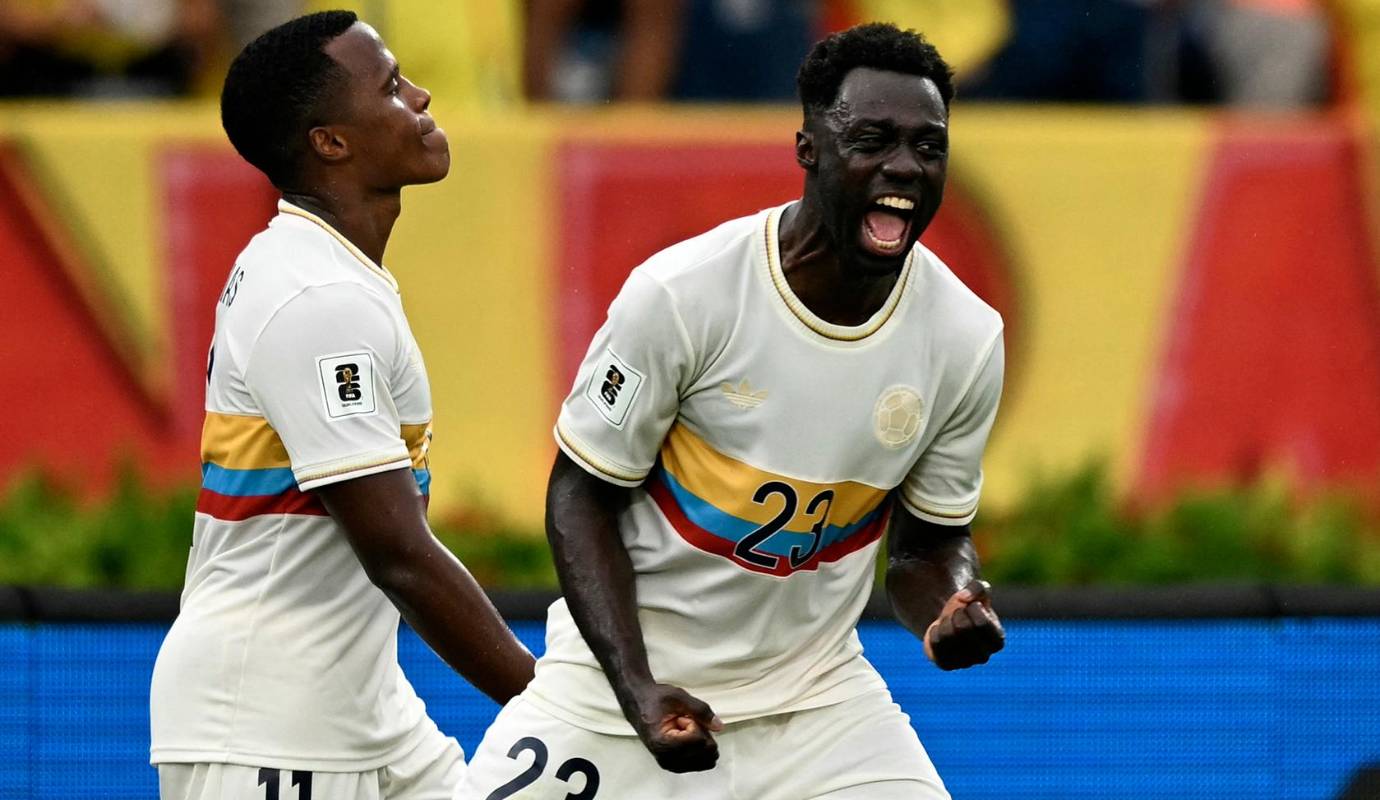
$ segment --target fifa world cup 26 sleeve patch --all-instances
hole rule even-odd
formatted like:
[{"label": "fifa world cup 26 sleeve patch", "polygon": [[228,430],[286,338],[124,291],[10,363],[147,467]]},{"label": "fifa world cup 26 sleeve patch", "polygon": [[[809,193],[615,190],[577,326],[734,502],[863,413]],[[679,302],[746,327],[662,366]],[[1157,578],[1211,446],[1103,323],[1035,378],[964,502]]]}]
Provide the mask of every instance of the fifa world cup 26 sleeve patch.
[{"label": "fifa world cup 26 sleeve patch", "polygon": [[614,428],[622,429],[630,408],[635,401],[645,376],[640,372],[628,365],[611,350],[606,350],[591,375],[584,395]]},{"label": "fifa world cup 26 sleeve patch", "polygon": [[374,413],[376,409],[373,360],[371,355],[365,351],[324,356],[317,359],[326,413],[328,417],[334,419]]}]

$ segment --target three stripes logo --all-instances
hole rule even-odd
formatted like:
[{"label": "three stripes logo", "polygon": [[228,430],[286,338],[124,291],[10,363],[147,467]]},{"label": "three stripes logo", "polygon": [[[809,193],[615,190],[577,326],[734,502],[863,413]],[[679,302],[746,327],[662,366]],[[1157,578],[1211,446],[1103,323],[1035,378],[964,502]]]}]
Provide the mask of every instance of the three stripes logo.
[{"label": "three stripes logo", "polygon": [[751,409],[760,406],[768,396],[768,390],[754,390],[750,383],[747,379],[743,379],[736,388],[731,382],[723,382],[720,387],[726,399],[735,406],[744,409]]}]

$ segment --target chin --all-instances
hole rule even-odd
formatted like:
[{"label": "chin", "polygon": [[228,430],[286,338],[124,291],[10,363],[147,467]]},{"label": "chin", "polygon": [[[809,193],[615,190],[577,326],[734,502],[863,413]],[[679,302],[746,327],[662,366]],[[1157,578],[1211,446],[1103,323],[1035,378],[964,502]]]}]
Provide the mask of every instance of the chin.
[{"label": "chin", "polygon": [[413,183],[420,184],[428,184],[438,182],[446,177],[450,170],[450,159],[448,153],[444,158],[440,160],[416,179]]},{"label": "chin", "polygon": [[857,274],[873,277],[880,277],[890,274],[897,274],[903,269],[907,259],[916,244],[912,242],[895,256],[880,256],[860,248],[854,250],[851,260]]}]

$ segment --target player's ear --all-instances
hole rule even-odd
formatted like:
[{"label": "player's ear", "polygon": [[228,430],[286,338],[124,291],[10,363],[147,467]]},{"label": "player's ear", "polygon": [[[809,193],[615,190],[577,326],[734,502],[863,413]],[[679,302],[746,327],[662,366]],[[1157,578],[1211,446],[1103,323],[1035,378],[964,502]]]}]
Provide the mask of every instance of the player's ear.
[{"label": "player's ear", "polygon": [[337,130],[330,126],[318,126],[311,129],[308,133],[309,142],[314,153],[321,159],[329,163],[336,163],[347,159],[350,153],[348,143]]},{"label": "player's ear", "polygon": [[817,162],[813,133],[803,129],[796,133],[795,151],[797,163],[805,170],[811,172],[815,169]]}]

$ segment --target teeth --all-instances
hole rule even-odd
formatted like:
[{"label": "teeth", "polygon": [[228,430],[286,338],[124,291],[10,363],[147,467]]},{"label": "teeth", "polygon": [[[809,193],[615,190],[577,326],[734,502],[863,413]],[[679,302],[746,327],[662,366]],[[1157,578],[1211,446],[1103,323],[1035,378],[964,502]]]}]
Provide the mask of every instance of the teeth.
[{"label": "teeth", "polygon": [[902,243],[904,237],[891,240],[883,239],[872,232],[870,228],[866,228],[866,235],[874,242],[886,249],[891,249]]},{"label": "teeth", "polygon": [[914,202],[908,199],[892,196],[885,196],[876,201],[880,205],[907,211],[914,209]]}]

